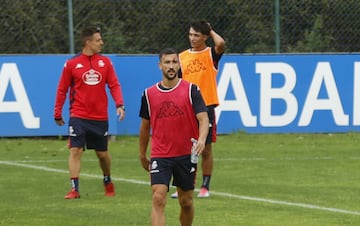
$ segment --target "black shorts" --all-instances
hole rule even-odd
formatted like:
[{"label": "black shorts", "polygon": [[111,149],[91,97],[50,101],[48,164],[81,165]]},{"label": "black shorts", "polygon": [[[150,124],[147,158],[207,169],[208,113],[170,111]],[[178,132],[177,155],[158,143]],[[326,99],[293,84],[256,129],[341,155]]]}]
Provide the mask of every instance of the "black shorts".
[{"label": "black shorts", "polygon": [[97,151],[106,151],[108,148],[108,120],[103,121],[91,120],[84,119],[71,117],[69,120],[69,147],[77,147],[90,149],[94,149]]},{"label": "black shorts", "polygon": [[185,191],[194,190],[195,179],[196,179],[197,164],[191,163],[190,159],[190,155],[178,157],[168,158],[151,158],[151,167],[150,171],[151,185],[158,184],[163,184],[169,187],[170,182],[173,175],[173,181],[172,185],[178,187]]},{"label": "black shorts", "polygon": [[208,112],[209,122],[209,130],[208,135],[206,140],[206,144],[210,144],[211,143],[216,142],[216,135],[217,131],[216,122],[215,111],[215,107],[213,106],[207,106],[208,109],[207,114]]}]

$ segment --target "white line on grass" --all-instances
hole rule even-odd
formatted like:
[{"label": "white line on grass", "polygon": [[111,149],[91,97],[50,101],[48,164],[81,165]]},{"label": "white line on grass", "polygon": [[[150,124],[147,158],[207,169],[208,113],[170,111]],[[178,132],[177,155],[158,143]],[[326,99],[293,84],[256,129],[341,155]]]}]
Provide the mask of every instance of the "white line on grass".
[{"label": "white line on grass", "polygon": [[[254,201],[274,204],[290,206],[299,207],[310,209],[315,209],[325,211],[340,213],[354,215],[359,215],[360,217],[360,212],[356,211],[346,210],[335,208],[327,207],[323,207],[315,205],[301,203],[297,203],[284,201],[276,200],[261,198],[246,196],[239,195],[228,193],[212,191],[211,194],[230,198],[234,198],[244,200]],[[51,172],[64,173],[68,173],[68,170],[57,169],[41,166],[25,164],[15,162],[7,161],[1,161],[0,159],[0,164],[5,165],[15,166],[34,169]],[[112,180],[117,181],[121,181],[130,183],[137,184],[149,185],[149,182],[142,181],[138,180],[119,178],[112,178]],[[84,176],[94,178],[102,178],[102,176],[98,175],[91,174],[81,173],[81,176]],[[197,191],[199,190],[195,189]]]},{"label": "white line on grass", "polygon": [[289,206],[293,206],[306,208],[311,209],[315,209],[333,212],[348,214],[355,215],[360,215],[360,212],[347,210],[339,209],[338,208],[324,207],[308,204],[300,203],[296,203],[284,201],[275,200],[262,198],[253,197],[238,195],[228,193],[211,191],[212,196],[213,194],[217,195],[227,197],[253,201],[263,202],[267,203],[284,205]]},{"label": "white line on grass", "polygon": [[346,157],[342,158],[327,156],[329,157],[318,157],[315,156],[311,157],[306,157],[300,158],[294,157],[290,157],[270,158],[214,158],[215,161],[307,161],[326,160],[360,160],[360,157],[356,156]]},{"label": "white line on grass", "polygon": [[[323,161],[330,160],[360,160],[360,156],[353,156],[340,158],[330,157],[332,156],[318,157],[314,156],[312,157],[308,157],[298,158],[294,157],[274,158],[225,158],[214,158],[215,161],[308,161],[325,160]],[[27,159],[29,160],[21,160],[13,161],[11,162],[26,163],[48,162],[67,162],[69,161],[65,159],[61,160],[56,159],[50,160],[39,159],[37,160],[33,160]],[[112,159],[113,162],[120,161],[121,161],[135,162],[139,160],[135,158],[123,158],[121,159]],[[95,162],[99,161],[97,159],[83,158],[82,161]]]},{"label": "white line on grass", "polygon": [[[8,161],[1,161],[0,159],[0,164],[6,165],[15,166],[21,167],[34,169],[51,172],[64,173],[68,173],[68,170],[65,170],[52,168],[41,166],[25,164]],[[136,180],[131,179],[115,178],[112,177],[112,180],[118,181],[122,181],[137,184],[145,184],[149,185],[149,182],[147,182]],[[98,175],[91,174],[81,173],[81,176],[84,176],[94,178],[102,178],[102,176]]]}]

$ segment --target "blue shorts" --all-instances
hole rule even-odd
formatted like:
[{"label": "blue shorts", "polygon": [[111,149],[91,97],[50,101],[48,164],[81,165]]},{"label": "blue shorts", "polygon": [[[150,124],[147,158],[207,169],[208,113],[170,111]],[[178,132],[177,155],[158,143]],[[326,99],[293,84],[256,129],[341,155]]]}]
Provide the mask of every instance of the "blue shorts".
[{"label": "blue shorts", "polygon": [[196,177],[197,168],[197,164],[191,163],[190,159],[190,155],[186,155],[188,156],[184,156],[169,158],[151,158],[151,167],[150,171],[151,185],[158,184],[163,184],[169,187],[170,182],[173,175],[173,181],[172,185],[180,188],[185,191],[194,190],[194,186]]},{"label": "blue shorts", "polygon": [[69,147],[77,147],[90,149],[94,149],[97,151],[107,151],[108,147],[108,120],[103,121],[91,120],[84,119],[71,117],[69,120]]}]

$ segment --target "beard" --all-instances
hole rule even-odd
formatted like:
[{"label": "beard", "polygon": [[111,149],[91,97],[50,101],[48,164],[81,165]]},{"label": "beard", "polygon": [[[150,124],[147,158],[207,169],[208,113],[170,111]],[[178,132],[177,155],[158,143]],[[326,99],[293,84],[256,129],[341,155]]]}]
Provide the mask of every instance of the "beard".
[{"label": "beard", "polygon": [[165,73],[164,74],[165,77],[169,80],[173,80],[178,77],[178,72],[177,72],[174,70],[171,69],[169,70]]}]

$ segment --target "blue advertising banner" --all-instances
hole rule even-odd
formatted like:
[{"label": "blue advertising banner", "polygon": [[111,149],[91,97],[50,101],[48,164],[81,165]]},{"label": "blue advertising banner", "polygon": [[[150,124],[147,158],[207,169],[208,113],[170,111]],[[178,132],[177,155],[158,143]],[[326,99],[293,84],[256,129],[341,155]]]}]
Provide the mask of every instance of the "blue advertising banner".
[{"label": "blue advertising banner", "polygon": [[228,133],[232,131],[244,131],[252,133],[327,132],[337,132],[358,131],[360,123],[360,68],[359,55],[327,55],[273,55],[251,56],[225,56],[222,62],[219,75],[218,88],[221,103],[216,112],[218,119],[218,132],[223,133]]},{"label": "blue advertising banner", "polygon": [[[360,66],[359,55],[353,54],[316,54],[314,55],[224,55],[220,63],[218,78],[218,88],[220,104],[216,109],[218,132],[223,134],[239,131],[254,133],[338,132],[359,131],[360,119]],[[67,135],[67,126],[59,127],[54,123],[53,110],[57,85],[64,63],[72,55],[26,55],[14,56],[2,55],[0,59],[0,136],[52,136]],[[138,115],[141,97],[143,90],[161,79],[161,72],[158,66],[158,55],[108,55],[115,66],[122,87],[126,108],[126,118],[119,123],[115,111],[115,106],[109,97],[110,134],[117,135],[133,135],[138,134],[140,119]],[[68,119],[68,102],[63,109],[65,119]]]}]

